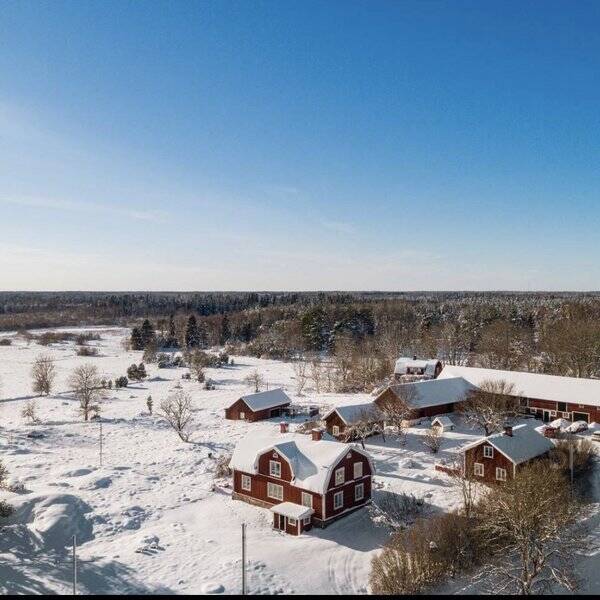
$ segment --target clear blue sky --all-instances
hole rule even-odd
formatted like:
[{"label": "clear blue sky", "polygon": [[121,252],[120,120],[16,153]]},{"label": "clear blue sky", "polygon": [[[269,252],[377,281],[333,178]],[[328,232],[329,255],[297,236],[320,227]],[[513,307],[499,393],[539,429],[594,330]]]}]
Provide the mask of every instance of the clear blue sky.
[{"label": "clear blue sky", "polygon": [[600,2],[371,1],[173,2],[28,2],[0,2],[0,289],[226,290],[239,289],[600,289]]}]

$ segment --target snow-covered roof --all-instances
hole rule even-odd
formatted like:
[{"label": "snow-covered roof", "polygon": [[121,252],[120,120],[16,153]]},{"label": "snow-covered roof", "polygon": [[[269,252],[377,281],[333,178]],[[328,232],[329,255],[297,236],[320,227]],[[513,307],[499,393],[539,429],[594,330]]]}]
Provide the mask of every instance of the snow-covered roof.
[{"label": "snow-covered roof", "polygon": [[290,502],[283,502],[272,507],[270,510],[275,513],[294,519],[301,519],[311,515],[315,512],[312,508]]},{"label": "snow-covered roof", "polygon": [[484,380],[501,380],[514,385],[514,396],[551,401],[600,406],[600,379],[589,379],[522,372],[487,369],[471,367],[445,366],[439,376],[438,380],[461,377],[478,388]]},{"label": "snow-covered roof", "polygon": [[406,374],[408,369],[424,369],[424,373],[433,377],[435,374],[435,370],[440,361],[437,359],[417,359],[409,357],[401,357],[396,360],[394,374]]},{"label": "snow-covered roof", "polygon": [[502,432],[494,434],[463,447],[463,451],[477,446],[486,441],[504,455],[515,464],[519,464],[546,453],[554,447],[553,442],[527,424],[522,424],[512,428],[512,436]]},{"label": "snow-covered roof", "polygon": [[259,411],[291,403],[291,400],[281,388],[274,389],[247,395],[241,397],[245,404],[253,411]]},{"label": "snow-covered roof", "polygon": [[363,417],[368,416],[374,419],[381,417],[379,410],[373,401],[365,403],[357,404],[342,405],[335,407],[323,416],[323,420],[327,418],[333,413],[337,413],[342,420],[347,425],[352,425],[359,421]]},{"label": "snow-covered roof", "polygon": [[254,474],[258,472],[258,457],[271,450],[275,451],[287,460],[290,465],[292,473],[292,483],[298,487],[321,494],[325,493],[332,469],[351,449],[366,457],[371,465],[372,472],[374,472],[374,466],[368,453],[354,445],[350,445],[329,439],[313,440],[312,436],[295,433],[282,434],[274,431],[258,431],[250,433],[237,443],[230,464],[232,469]]},{"label": "snow-covered roof", "polygon": [[475,388],[467,381],[461,377],[440,379],[439,377],[436,379],[390,385],[390,389],[400,397],[408,401],[413,408],[418,409],[459,402],[465,400],[470,391]]},{"label": "snow-covered roof", "polygon": [[447,416],[445,415],[439,415],[441,416],[436,416],[432,421],[432,425],[436,423],[438,423],[443,427],[453,427],[454,425],[453,421]]}]

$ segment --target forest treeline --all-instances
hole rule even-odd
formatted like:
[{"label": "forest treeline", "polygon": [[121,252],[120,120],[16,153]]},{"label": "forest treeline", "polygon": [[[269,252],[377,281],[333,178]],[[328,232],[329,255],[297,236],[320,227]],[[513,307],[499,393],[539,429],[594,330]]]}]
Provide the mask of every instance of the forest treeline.
[{"label": "forest treeline", "polygon": [[389,373],[394,359],[400,355],[436,357],[449,364],[532,371],[583,377],[600,377],[600,294],[580,293],[414,292],[410,293],[360,292],[319,293],[314,292],[140,293],[49,293],[12,292],[0,294],[0,328],[18,330],[40,327],[95,324],[120,324],[132,327],[141,326],[144,319],[149,319],[161,343],[185,349],[190,316],[196,320],[199,333],[199,347],[228,346],[230,351],[258,356],[285,359],[319,355],[338,358],[340,370],[359,363],[362,374],[359,378],[367,387]]}]

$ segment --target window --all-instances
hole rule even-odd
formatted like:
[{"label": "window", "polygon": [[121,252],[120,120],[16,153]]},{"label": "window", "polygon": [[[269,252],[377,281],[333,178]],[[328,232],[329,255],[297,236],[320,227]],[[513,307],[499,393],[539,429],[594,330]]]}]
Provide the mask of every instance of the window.
[{"label": "window", "polygon": [[364,485],[365,484],[361,483],[355,486],[354,491],[354,497],[355,501],[359,501],[363,499],[364,497]]},{"label": "window", "polygon": [[309,516],[303,518],[303,525],[306,526],[311,524],[311,517]]},{"label": "window", "polygon": [[484,465],[481,463],[474,463],[474,475],[483,477],[484,475]]},{"label": "window", "polygon": [[345,471],[344,467],[342,467],[335,470],[335,486],[340,485],[344,483],[345,479]]},{"label": "window", "polygon": [[567,410],[566,403],[562,402],[558,402],[557,405],[557,410],[562,412],[566,412]]},{"label": "window", "polygon": [[311,508],[313,508],[313,498],[311,494],[304,492],[302,492],[301,497],[301,501],[303,506]]},{"label": "window", "polygon": [[247,491],[251,491],[251,477],[247,475],[242,475],[241,478],[241,486],[242,490]]},{"label": "window", "polygon": [[269,482],[268,481],[267,490],[267,497],[278,500],[283,502],[283,486]]},{"label": "window", "polygon": [[505,469],[498,467],[496,469],[496,480],[502,481],[506,481],[507,473]]},{"label": "window", "polygon": [[334,510],[337,510],[343,507],[343,491],[341,491],[334,494],[334,499],[333,506]]},{"label": "window", "polygon": [[279,478],[281,477],[281,463],[277,461],[270,460],[269,463],[269,472],[271,476]]},{"label": "window", "polygon": [[297,520],[293,518],[289,517],[288,520],[288,524],[291,526],[296,526],[297,524]]},{"label": "window", "polygon": [[494,451],[493,447],[489,446],[484,446],[484,457],[487,458],[493,458]]},{"label": "window", "polygon": [[339,426],[335,425],[332,428],[332,435],[335,436],[339,436],[340,432],[340,430]]},{"label": "window", "polygon": [[245,414],[244,412],[240,412],[239,414],[239,418],[242,420],[246,419],[245,418]]},{"label": "window", "polygon": [[353,469],[354,479],[358,479],[362,477],[363,475],[363,463],[361,462],[355,462],[353,466]]}]

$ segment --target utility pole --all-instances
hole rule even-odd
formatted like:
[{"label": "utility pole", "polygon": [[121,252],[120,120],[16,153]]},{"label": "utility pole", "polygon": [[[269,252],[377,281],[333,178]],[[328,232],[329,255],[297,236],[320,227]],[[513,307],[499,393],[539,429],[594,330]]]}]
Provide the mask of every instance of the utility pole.
[{"label": "utility pole", "polygon": [[102,420],[100,416],[99,425],[99,433],[100,433],[99,437],[99,441],[100,461],[100,466],[102,466],[103,462],[103,453],[102,455],[103,449],[103,437],[102,424]]},{"label": "utility pole", "polygon": [[242,595],[246,595],[246,570],[245,566],[246,560],[246,528],[245,523],[242,523]]},{"label": "utility pole", "polygon": [[574,476],[574,458],[573,439],[573,435],[574,434],[570,433],[569,438],[570,438],[569,451],[569,460],[570,476],[571,492],[573,492]]},{"label": "utility pole", "polygon": [[76,545],[76,535],[73,535],[72,542],[72,551],[73,583],[73,595],[77,595],[77,568]]}]

